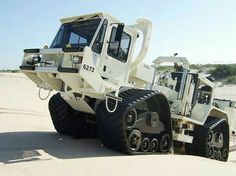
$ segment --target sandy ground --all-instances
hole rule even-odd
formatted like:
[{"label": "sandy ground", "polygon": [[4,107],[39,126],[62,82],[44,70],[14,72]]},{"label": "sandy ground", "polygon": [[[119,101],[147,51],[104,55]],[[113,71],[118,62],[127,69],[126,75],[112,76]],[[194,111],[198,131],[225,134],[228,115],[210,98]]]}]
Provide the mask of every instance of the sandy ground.
[{"label": "sandy ground", "polygon": [[217,84],[217,88],[215,90],[215,97],[218,98],[223,99],[227,99],[236,101],[236,86],[234,85],[229,85]]},{"label": "sandy ground", "polygon": [[[225,163],[203,158],[178,154],[170,155],[151,155],[127,156],[117,152],[112,151],[101,146],[100,141],[87,139],[79,140],[57,134],[53,128],[47,108],[48,101],[41,101],[37,96],[38,90],[33,83],[22,74],[4,74],[0,73],[0,176],[20,175],[24,176],[50,175],[95,175],[99,176],[122,175],[159,175],[163,174],[168,175],[228,175],[235,175],[236,171],[236,147],[231,140],[231,151],[228,163]],[[221,97],[225,94],[227,98],[236,98],[236,93],[232,92],[236,89],[236,86],[229,86],[225,87],[220,87],[216,92],[217,96]]]}]

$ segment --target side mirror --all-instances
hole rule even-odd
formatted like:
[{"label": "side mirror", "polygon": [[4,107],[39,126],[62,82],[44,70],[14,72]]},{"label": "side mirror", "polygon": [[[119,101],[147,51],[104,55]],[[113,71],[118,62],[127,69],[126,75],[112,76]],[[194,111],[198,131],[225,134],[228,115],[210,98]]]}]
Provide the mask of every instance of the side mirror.
[{"label": "side mirror", "polygon": [[123,24],[118,24],[116,32],[115,39],[116,42],[120,42],[121,41],[124,28],[124,24],[122,23]]}]

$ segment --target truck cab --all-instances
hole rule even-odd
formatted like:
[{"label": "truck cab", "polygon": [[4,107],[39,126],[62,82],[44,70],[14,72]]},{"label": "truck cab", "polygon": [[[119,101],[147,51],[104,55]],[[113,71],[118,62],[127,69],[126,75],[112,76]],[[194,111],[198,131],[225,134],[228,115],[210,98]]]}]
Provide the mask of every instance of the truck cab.
[{"label": "truck cab", "polygon": [[[83,98],[86,96],[91,98],[102,99],[106,97],[104,94],[115,92],[113,96],[117,100],[120,88],[125,86],[130,87],[139,87],[151,83],[154,69],[151,67],[141,63],[146,54],[150,38],[151,28],[151,22],[145,19],[138,19],[137,24],[131,25],[125,25],[115,18],[105,13],[96,13],[92,14],[61,19],[61,25],[50,47],[46,46],[42,49],[24,49],[24,58],[20,69],[41,88],[48,90],[52,90],[60,91],[63,96],[71,106],[78,110],[95,113],[90,109],[79,108],[81,104],[76,103],[75,94]],[[143,35],[142,48],[135,59],[133,55],[136,41],[141,31]],[[145,72],[145,75],[139,74]]]}]

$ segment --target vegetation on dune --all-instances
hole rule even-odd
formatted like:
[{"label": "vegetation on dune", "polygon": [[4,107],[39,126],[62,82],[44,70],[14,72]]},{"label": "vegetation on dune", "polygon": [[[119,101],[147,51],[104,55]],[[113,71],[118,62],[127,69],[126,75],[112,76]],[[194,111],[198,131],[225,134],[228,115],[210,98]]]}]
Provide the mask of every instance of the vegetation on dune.
[{"label": "vegetation on dune", "polygon": [[158,67],[158,71],[165,71],[163,72],[168,71],[173,71],[174,70],[173,66],[167,65],[162,65]]},{"label": "vegetation on dune", "polygon": [[236,84],[236,76],[231,76],[227,78],[226,83],[231,84]]},{"label": "vegetation on dune", "polygon": [[[197,73],[202,73],[209,74],[214,77],[216,81],[220,81],[227,84],[236,84],[236,64],[204,64],[206,65],[200,64],[191,64],[190,67],[190,69],[195,70],[197,70]],[[158,70],[162,72],[168,71],[172,71],[174,70],[173,66],[167,66],[163,65],[163,66],[158,67]]]},{"label": "vegetation on dune", "polygon": [[211,71],[211,75],[217,79],[223,79],[223,78],[236,76],[236,64],[227,64],[229,65],[224,64],[222,65],[217,65],[215,69]]},{"label": "vegetation on dune", "polygon": [[14,69],[15,70],[7,69],[4,69],[0,70],[0,72],[5,73],[16,73],[20,72],[20,70]]}]

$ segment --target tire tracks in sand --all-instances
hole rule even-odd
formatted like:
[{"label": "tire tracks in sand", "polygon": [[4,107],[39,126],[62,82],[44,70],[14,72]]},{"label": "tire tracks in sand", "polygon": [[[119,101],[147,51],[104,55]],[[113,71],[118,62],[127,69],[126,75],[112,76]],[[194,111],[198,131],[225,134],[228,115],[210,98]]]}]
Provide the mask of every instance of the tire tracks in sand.
[{"label": "tire tracks in sand", "polygon": [[45,112],[40,112],[34,111],[23,109],[7,108],[1,108],[0,106],[0,115],[2,114],[17,115],[33,116],[42,117],[42,116],[44,117],[48,117],[48,114],[44,113]]}]

